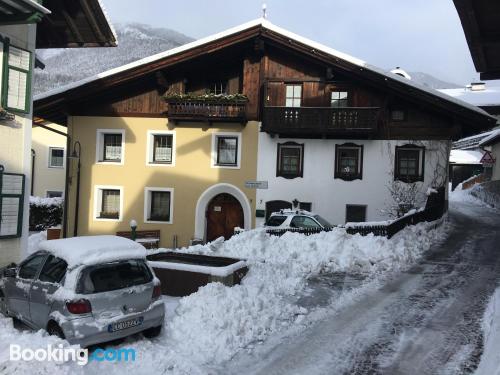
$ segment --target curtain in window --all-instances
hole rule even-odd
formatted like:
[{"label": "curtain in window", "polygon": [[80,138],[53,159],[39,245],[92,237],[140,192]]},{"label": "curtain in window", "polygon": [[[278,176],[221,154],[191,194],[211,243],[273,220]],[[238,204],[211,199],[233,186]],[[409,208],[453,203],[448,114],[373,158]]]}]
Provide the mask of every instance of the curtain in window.
[{"label": "curtain in window", "polygon": [[151,208],[150,219],[153,220],[169,221],[170,209],[170,192],[165,192],[155,191],[151,193]]},{"label": "curtain in window", "polygon": [[399,150],[399,171],[400,175],[405,176],[419,176],[419,167],[418,163],[419,159],[419,151],[413,150]]},{"label": "curtain in window", "polygon": [[218,140],[218,164],[227,165],[237,165],[237,138],[219,137]]},{"label": "curtain in window", "polygon": [[340,149],[340,173],[351,174],[356,174],[358,171],[358,157],[359,151],[356,149]]},{"label": "curtain in window", "polygon": [[120,190],[102,190],[102,211],[101,216],[110,217],[118,217],[120,209]]},{"label": "curtain in window", "polygon": [[50,166],[55,167],[62,167],[63,165],[64,151],[61,149],[51,149],[51,161]]},{"label": "curtain in window", "polygon": [[121,148],[122,138],[122,134],[106,134],[104,137],[104,160],[113,161],[117,161],[121,160],[121,154],[122,150]]},{"label": "curtain in window", "polygon": [[281,147],[281,161],[282,173],[289,174],[300,174],[300,149],[296,147]]},{"label": "curtain in window", "polygon": [[158,162],[169,163],[172,161],[172,136],[164,135],[154,135],[154,161]]}]

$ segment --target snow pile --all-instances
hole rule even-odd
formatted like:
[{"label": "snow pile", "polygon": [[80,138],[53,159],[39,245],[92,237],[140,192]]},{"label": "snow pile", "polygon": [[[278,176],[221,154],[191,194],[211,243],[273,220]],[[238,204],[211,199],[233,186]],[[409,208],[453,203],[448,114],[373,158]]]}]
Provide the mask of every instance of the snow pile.
[{"label": "snow pile", "polygon": [[339,228],[309,236],[289,232],[280,237],[268,235],[263,229],[244,232],[223,243],[193,246],[182,250],[188,252],[246,258],[250,269],[242,284],[230,288],[218,283],[209,284],[190,296],[181,299],[175,315],[167,328],[167,339],[179,354],[199,365],[219,363],[229,359],[239,351],[296,322],[300,322],[308,311],[296,305],[294,299],[305,287],[307,279],[322,272],[336,272],[343,271],[364,272],[374,275],[389,269],[397,269],[412,263],[438,239],[442,238],[444,229],[430,230],[430,224],[425,223],[412,227],[408,227],[390,240],[384,237],[351,235]]},{"label": "snow pile", "polygon": [[50,198],[31,196],[30,195],[29,201],[30,205],[41,207],[61,206],[63,203],[63,198],[58,197]]},{"label": "snow pile", "polygon": [[491,184],[491,182],[486,183],[477,184],[469,189],[462,190],[462,183],[457,186],[454,191],[450,192],[449,197],[450,201],[454,202],[463,203],[463,202],[470,203],[482,206],[486,206],[492,208],[500,208],[500,196],[494,192],[490,190],[485,189],[485,184]]},{"label": "snow pile", "polygon": [[500,288],[498,288],[493,295],[484,313],[482,329],[484,334],[484,348],[480,363],[474,375],[500,375],[500,365],[499,361],[500,345]]},{"label": "snow pile", "polygon": [[41,232],[35,233],[29,236],[28,241],[28,246],[27,255],[29,255],[39,250],[40,250],[40,243],[47,240],[47,234],[46,230]]},{"label": "snow pile", "polygon": [[39,248],[50,252],[56,256],[65,260],[70,268],[79,265],[86,265],[122,259],[134,259],[145,258],[146,254],[145,248],[141,245],[133,241],[123,237],[105,235],[103,236],[86,236],[61,239],[40,242]]}]

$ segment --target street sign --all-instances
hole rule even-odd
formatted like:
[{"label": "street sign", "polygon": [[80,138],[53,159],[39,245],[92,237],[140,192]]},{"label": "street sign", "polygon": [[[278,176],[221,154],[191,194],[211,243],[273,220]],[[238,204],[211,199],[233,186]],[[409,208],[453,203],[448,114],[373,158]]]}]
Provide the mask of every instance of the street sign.
[{"label": "street sign", "polygon": [[485,151],[480,161],[481,164],[485,167],[492,167],[493,165],[496,161],[490,151]]},{"label": "street sign", "polygon": [[245,182],[245,186],[246,188],[255,189],[268,189],[268,181],[247,181]]}]

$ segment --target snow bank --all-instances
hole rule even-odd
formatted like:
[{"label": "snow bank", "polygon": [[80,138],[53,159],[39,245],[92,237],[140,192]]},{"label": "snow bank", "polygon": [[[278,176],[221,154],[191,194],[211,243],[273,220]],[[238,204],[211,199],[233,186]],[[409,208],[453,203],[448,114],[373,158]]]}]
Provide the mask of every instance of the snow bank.
[{"label": "snow bank", "polygon": [[29,236],[28,240],[28,244],[27,255],[29,255],[39,250],[40,250],[40,243],[47,240],[47,234],[46,230],[41,232],[35,233]]},{"label": "snow bank", "polygon": [[486,309],[484,314],[482,327],[484,335],[484,340],[483,338],[484,346],[483,353],[478,367],[474,375],[500,375],[500,364],[499,360],[500,346],[500,288],[498,288],[493,295]]},{"label": "snow bank", "polygon": [[48,251],[65,260],[70,268],[77,265],[85,265],[121,259],[132,259],[145,258],[146,254],[145,248],[139,244],[133,241],[123,237],[106,235],[102,236],[86,236],[61,239],[40,242],[39,249]]},{"label": "snow bank", "polygon": [[182,250],[187,252],[246,258],[250,269],[242,284],[230,288],[218,283],[209,284],[190,296],[181,299],[175,315],[168,325],[168,340],[177,352],[199,365],[219,363],[229,359],[240,350],[273,334],[294,323],[299,322],[308,311],[294,303],[294,299],[305,287],[307,279],[322,272],[338,272],[343,271],[364,272],[374,275],[389,269],[397,269],[412,263],[438,239],[443,236],[444,229],[429,230],[430,225],[425,223],[404,229],[391,239],[371,235],[365,236],[347,234],[344,229],[336,228],[331,231],[308,236],[290,232],[280,237],[268,235],[261,229],[244,232],[223,243],[193,246]]}]

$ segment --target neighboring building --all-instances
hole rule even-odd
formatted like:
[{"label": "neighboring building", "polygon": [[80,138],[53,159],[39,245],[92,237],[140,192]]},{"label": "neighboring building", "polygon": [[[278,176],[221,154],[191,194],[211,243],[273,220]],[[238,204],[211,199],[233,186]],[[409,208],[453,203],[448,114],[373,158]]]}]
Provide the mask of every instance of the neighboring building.
[{"label": "neighboring building", "polygon": [[[416,182],[423,198],[428,187],[444,186],[447,181],[448,158],[451,140],[487,129],[495,121],[480,109],[418,85],[397,74],[385,72],[354,58],[286,31],[261,18],[226,31],[103,73],[38,96],[35,102],[35,116],[68,126],[68,136],[82,145],[80,197],[76,199],[77,182],[69,186],[67,235],[73,235],[77,218],[77,234],[111,233],[128,229],[130,219],[136,219],[139,230],[161,230],[161,246],[187,245],[191,239],[212,240],[221,235],[230,236],[235,226],[251,229],[268,212],[292,204],[318,212],[335,223],[386,218],[382,212],[392,198],[388,188],[397,184],[402,191]],[[76,163],[71,162],[70,173],[75,174]]]},{"label": "neighboring building", "polygon": [[29,206],[28,201],[31,184],[31,140],[33,68],[44,66],[35,56],[35,48],[56,48],[94,46],[100,45],[101,38],[115,44],[115,38],[97,0],[84,0],[74,4],[55,0],[44,1],[44,6],[33,0],[0,0],[0,50],[2,54],[0,69],[2,73],[1,83],[0,136],[0,266],[13,261],[20,261],[27,247]]},{"label": "neighboring building", "polygon": [[46,125],[33,125],[32,132],[32,170],[31,195],[39,197],[64,197],[66,169],[65,171],[66,161],[65,152],[67,140],[66,133],[68,129],[64,126],[53,124]]},{"label": "neighboring building", "polygon": [[480,142],[480,147],[487,150],[493,158],[493,162],[491,166],[491,180],[496,181],[500,180],[500,128],[491,134]]}]

